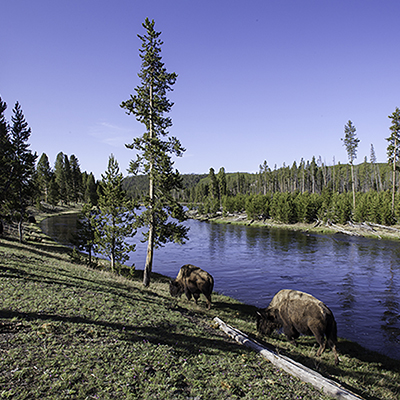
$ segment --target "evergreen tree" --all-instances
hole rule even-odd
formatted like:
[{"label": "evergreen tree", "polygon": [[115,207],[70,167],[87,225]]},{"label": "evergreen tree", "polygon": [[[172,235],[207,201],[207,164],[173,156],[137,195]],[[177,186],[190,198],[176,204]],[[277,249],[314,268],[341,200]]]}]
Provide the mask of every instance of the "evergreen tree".
[{"label": "evergreen tree", "polygon": [[267,193],[270,177],[269,178],[270,172],[270,168],[269,168],[266,160],[264,160],[263,165],[262,163],[259,167],[260,185],[263,191],[264,196]]},{"label": "evergreen tree", "polygon": [[217,178],[215,174],[215,172],[213,168],[210,168],[208,178],[209,176],[210,182],[210,193],[212,198],[217,199],[219,198],[219,188]]},{"label": "evergreen tree", "polygon": [[124,240],[128,237],[134,236],[136,232],[133,224],[135,217],[135,206],[133,200],[128,199],[122,187],[123,176],[119,171],[119,165],[112,154],[109,159],[108,168],[102,178],[100,185],[102,190],[98,202],[98,213],[90,221],[95,224],[94,229],[99,252],[110,259],[111,269],[114,272],[116,265],[124,263],[129,258],[128,253],[135,250],[135,245],[128,245]]},{"label": "evergreen tree", "polygon": [[385,139],[389,142],[387,149],[388,163],[392,165],[392,215],[394,215],[395,196],[396,186],[396,176],[397,164],[399,160],[400,156],[400,109],[396,107],[396,110],[388,117],[392,120],[392,124],[390,127],[391,135]]},{"label": "evergreen tree", "polygon": [[219,190],[219,197],[220,199],[227,194],[227,184],[226,175],[224,167],[221,167],[217,175],[217,178]]},{"label": "evergreen tree", "polygon": [[247,217],[253,219],[258,219],[260,218],[264,220],[269,216],[269,196],[261,194],[254,195],[250,195],[246,200],[245,204]]},{"label": "evergreen tree", "polygon": [[317,169],[317,165],[315,160],[315,156],[313,156],[313,157],[310,164],[309,165],[309,169],[312,186],[311,187],[311,192],[314,194],[316,191],[316,181]]},{"label": "evergreen tree", "polygon": [[80,200],[81,200],[83,196],[82,193],[82,175],[77,157],[75,155],[71,155],[70,158],[70,164],[71,184],[72,191],[71,192],[72,196],[72,200],[76,203]]},{"label": "evergreen tree", "polygon": [[36,172],[36,179],[40,196],[47,204],[49,195],[52,178],[53,173],[52,172],[47,155],[44,152],[37,163]]},{"label": "evergreen tree", "polygon": [[84,197],[84,201],[87,203],[90,203],[94,205],[97,205],[98,199],[97,187],[95,179],[93,173],[90,173],[87,177],[86,181]]},{"label": "evergreen tree", "polygon": [[293,192],[295,192],[297,190],[298,182],[298,170],[296,161],[294,161],[292,167],[290,171],[290,181],[291,181],[290,186],[291,188],[289,189]]},{"label": "evergreen tree", "polygon": [[5,118],[4,112],[7,108],[6,103],[2,101],[0,96],[0,235],[3,231],[3,224],[1,218],[5,210],[5,202],[7,198],[7,193],[9,186],[11,182],[12,168],[12,147],[9,130],[9,126]]},{"label": "evergreen tree", "polygon": [[303,158],[302,157],[300,162],[301,184],[301,193],[304,193],[305,191],[305,162]]},{"label": "evergreen tree", "polygon": [[59,198],[62,202],[67,203],[68,199],[67,194],[67,183],[65,169],[65,158],[64,154],[61,152],[57,154],[55,164],[54,170],[55,178],[55,182],[57,185],[59,193]]},{"label": "evergreen tree", "polygon": [[351,178],[353,197],[353,209],[355,210],[356,206],[355,193],[355,189],[354,166],[354,161],[357,157],[357,150],[358,144],[360,140],[356,136],[356,129],[351,120],[345,125],[344,129],[345,137],[342,139],[348,155],[348,159],[351,167]]},{"label": "evergreen tree", "polygon": [[59,188],[55,178],[55,174],[53,172],[52,175],[49,188],[48,198],[47,202],[53,206],[56,206],[60,199]]},{"label": "evergreen tree", "polygon": [[13,154],[11,188],[7,201],[11,210],[18,213],[19,239],[22,243],[23,238],[22,223],[26,213],[26,209],[32,198],[34,191],[34,185],[33,178],[35,171],[35,162],[38,156],[29,150],[29,145],[27,142],[31,134],[31,130],[28,126],[18,101],[13,110],[11,133],[11,141]]},{"label": "evergreen tree", "polygon": [[91,266],[92,264],[92,253],[94,253],[97,248],[96,242],[95,238],[96,238],[95,232],[96,220],[98,216],[98,209],[90,203],[87,203],[83,205],[80,215],[80,218],[78,218],[76,228],[76,232],[73,238],[73,244],[80,250],[88,252],[88,265]]},{"label": "evergreen tree", "polygon": [[64,172],[65,182],[66,196],[65,200],[67,204],[73,199],[73,187],[72,178],[71,167],[70,162],[68,156],[64,154]]},{"label": "evergreen tree", "polygon": [[[146,31],[145,36],[138,35],[142,43],[140,54],[142,61],[141,69],[138,75],[141,80],[141,85],[135,88],[136,93],[129,100],[122,102],[121,107],[127,110],[127,114],[134,114],[137,120],[145,125],[147,131],[140,137],[134,138],[133,143],[126,146],[138,151],[137,159],[130,163],[129,172],[135,174],[141,172],[149,176],[149,194],[144,200],[145,209],[137,220],[138,226],[148,226],[148,231],[144,233],[148,243],[147,254],[143,282],[144,286],[149,286],[153,262],[154,247],[164,244],[169,241],[182,243],[187,237],[188,228],[178,223],[185,220],[186,216],[182,207],[172,196],[172,191],[182,189],[182,179],[178,170],[174,171],[171,155],[181,156],[185,150],[176,137],[168,137],[168,130],[172,125],[172,119],[164,115],[170,111],[173,104],[167,97],[167,92],[171,90],[177,78],[176,74],[167,72],[161,57],[161,47],[163,43],[159,38],[161,33],[154,30],[155,23],[147,18],[142,25]],[[172,217],[176,220],[171,220],[168,216]]]}]

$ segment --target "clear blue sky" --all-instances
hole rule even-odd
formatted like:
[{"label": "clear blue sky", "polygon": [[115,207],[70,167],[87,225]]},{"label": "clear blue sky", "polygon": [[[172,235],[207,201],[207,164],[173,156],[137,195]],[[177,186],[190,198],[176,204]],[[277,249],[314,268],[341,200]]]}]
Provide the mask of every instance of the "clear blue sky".
[{"label": "clear blue sky", "polygon": [[181,173],[208,173],[210,166],[217,171],[223,166],[227,172],[256,172],[265,159],[272,168],[321,156],[326,165],[347,161],[347,153],[340,139],[344,136],[344,126],[349,119],[355,124],[360,141],[356,164],[370,157],[371,142],[379,162],[386,162],[386,151],[390,122],[389,116],[400,104],[400,31],[399,26],[400,4],[399,0],[201,0],[67,0],[1,0],[1,25],[0,96],[8,104],[7,119],[18,99],[31,130],[31,149],[40,155],[46,152],[53,167],[58,152],[77,156],[82,171],[93,172],[98,179],[107,168],[109,154],[114,154],[124,175],[134,152],[123,145],[143,133],[143,126],[119,107],[140,83],[137,76],[141,63],[138,50],[141,44],[136,34],[144,34],[142,23],[146,17],[154,20],[164,42],[162,53],[167,71],[178,73],[178,80],[169,96],[175,104],[170,115],[174,121],[170,133],[179,138],[187,152],[174,163]]}]

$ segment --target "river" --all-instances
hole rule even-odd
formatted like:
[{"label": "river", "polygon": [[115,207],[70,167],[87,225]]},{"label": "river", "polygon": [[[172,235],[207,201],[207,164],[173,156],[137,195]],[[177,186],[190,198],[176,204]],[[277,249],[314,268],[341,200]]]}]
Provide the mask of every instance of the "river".
[{"label": "river", "polygon": [[[286,230],[208,223],[190,220],[184,223],[190,227],[188,242],[184,246],[170,243],[154,252],[153,271],[172,277],[176,276],[181,266],[190,263],[200,267],[212,274],[215,280],[214,290],[248,304],[266,308],[275,293],[284,288],[300,290],[311,294],[326,303],[335,315],[339,336],[354,341],[367,348],[400,360],[400,245],[397,241],[367,239],[342,235],[324,235],[308,234]],[[62,243],[68,243],[68,233],[76,227],[72,216],[60,216],[47,219],[42,222],[42,230]],[[128,265],[134,264],[139,269],[143,269],[146,255],[146,243],[140,243],[141,234],[129,240],[137,244],[136,251],[130,254]]]}]

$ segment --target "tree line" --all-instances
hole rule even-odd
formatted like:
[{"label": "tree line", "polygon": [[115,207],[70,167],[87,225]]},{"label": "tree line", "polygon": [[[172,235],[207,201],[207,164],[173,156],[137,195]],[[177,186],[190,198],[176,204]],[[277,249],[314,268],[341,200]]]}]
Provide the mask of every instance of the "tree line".
[{"label": "tree line", "polygon": [[[201,214],[214,214],[220,211],[224,214],[246,212],[251,219],[262,219],[271,218],[286,223],[328,221],[344,224],[349,221],[360,222],[370,222],[391,225],[400,220],[400,195],[398,191],[392,196],[393,174],[391,165],[383,163],[369,162],[365,159],[362,164],[354,165],[353,180],[349,163],[327,166],[313,158],[310,162],[301,162],[298,167],[295,162],[291,167],[274,168],[272,171],[265,163],[260,166],[260,170],[257,174],[239,173],[225,174],[222,167],[217,175],[211,167],[208,177],[203,179],[195,186],[188,190],[189,196],[185,197],[185,192],[180,193],[180,198],[188,203],[191,208],[197,208]],[[398,189],[398,177],[394,183]]]},{"label": "tree line", "polygon": [[37,163],[34,179],[38,193],[35,197],[36,204],[40,207],[41,200],[51,205],[55,205],[59,203],[67,205],[73,203],[77,204],[89,202],[97,205],[99,185],[96,181],[93,173],[81,172],[78,158],[74,155],[69,156],[60,151],[56,157],[54,168],[51,168],[48,157],[44,152]]},{"label": "tree line", "polygon": [[255,219],[271,218],[286,223],[321,221],[343,223],[351,221],[362,222],[370,222],[389,225],[395,224],[400,218],[399,168],[400,142],[400,108],[396,109],[389,117],[393,123],[390,127],[390,136],[386,139],[388,143],[387,150],[388,164],[377,164],[374,148],[372,144],[369,163],[366,156],[363,163],[355,166],[354,162],[357,157],[357,149],[359,142],[354,124],[349,120],[345,126],[342,140],[348,155],[348,164],[334,164],[328,167],[320,158],[305,162],[302,158],[298,166],[295,161],[291,167],[285,165],[281,168],[272,170],[265,161],[260,165],[258,174],[226,174],[222,167],[216,175],[213,168],[210,168],[208,176],[188,191],[180,194],[192,207],[196,206],[201,213],[215,213],[219,211],[223,214],[246,211],[249,217]]},{"label": "tree line", "polygon": [[[333,161],[333,165],[327,165],[320,155],[318,159],[314,157],[309,161],[301,159],[298,165],[295,161],[290,167],[284,164],[280,169],[275,165],[273,170],[265,160],[259,167],[259,173],[226,173],[222,166],[216,174],[214,168],[210,168],[208,175],[182,175],[183,188],[173,193],[176,198],[205,214],[245,212],[253,219],[273,218],[286,223],[324,221],[344,223],[351,221],[382,223],[388,225],[395,224],[400,218],[399,192],[400,182],[398,171],[400,136],[400,111],[397,107],[395,112],[388,117],[393,121],[390,127],[390,136],[386,139],[388,143],[387,151],[388,163],[377,163],[373,144],[371,144],[369,161],[365,156],[363,162],[357,165],[354,162],[357,157],[357,148],[360,141],[357,137],[355,125],[349,120],[345,126],[342,140],[348,155],[348,164]],[[127,177],[124,182],[128,195],[140,200],[147,192],[145,176]]]},{"label": "tree line", "polygon": [[40,208],[43,201],[54,206],[60,202],[64,204],[76,203],[89,201],[95,204],[98,198],[98,186],[92,173],[81,172],[78,159],[74,154],[69,157],[61,152],[57,155],[54,168],[51,168],[48,157],[44,152],[37,163],[38,155],[30,150],[29,139],[32,131],[25,118],[20,103],[16,102],[11,119],[11,123],[6,120],[5,113],[7,105],[0,96],[0,234],[3,229],[3,221],[17,221],[20,241],[23,240],[22,222],[27,219],[27,207],[34,204]]}]

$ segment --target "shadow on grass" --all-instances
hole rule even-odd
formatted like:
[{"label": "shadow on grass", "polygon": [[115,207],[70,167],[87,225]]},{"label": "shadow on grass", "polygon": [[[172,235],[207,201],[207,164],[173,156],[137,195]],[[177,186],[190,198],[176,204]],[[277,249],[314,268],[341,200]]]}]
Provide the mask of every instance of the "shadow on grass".
[{"label": "shadow on grass", "polygon": [[[98,279],[92,280],[71,274],[58,274],[65,276],[65,279],[59,279],[53,276],[46,276],[40,273],[28,272],[20,268],[4,267],[0,266],[0,278],[17,279],[34,282],[42,284],[47,284],[51,286],[58,285],[62,287],[74,288],[92,291],[96,293],[117,296],[115,297],[125,299],[131,302],[141,302],[145,299],[135,296],[135,292],[142,289],[132,288],[123,283],[115,282],[109,280],[99,281]],[[146,296],[145,301],[148,303],[159,304],[161,300],[171,300],[171,298],[151,291],[144,288],[142,293]],[[46,269],[45,272],[49,273]]]},{"label": "shadow on grass", "polygon": [[222,301],[216,301],[214,302],[213,303],[213,307],[223,312],[225,311],[231,314],[232,310],[236,311],[236,315],[240,318],[249,319],[255,319],[257,308],[257,307],[250,305],[239,303],[234,302],[234,303]]},{"label": "shadow on grass", "polygon": [[[121,340],[133,343],[146,341],[157,345],[161,344],[168,345],[185,354],[195,354],[201,351],[202,353],[209,354],[213,354],[213,349],[217,349],[230,352],[237,355],[243,353],[243,349],[235,344],[218,335],[212,335],[215,337],[197,336],[192,336],[183,334],[178,331],[175,326],[164,321],[156,325],[140,326],[135,326],[118,323],[88,319],[78,316],[64,316],[52,314],[27,313],[7,310],[0,310],[0,319],[5,319],[9,320],[17,318],[18,320],[33,321],[59,322],[71,324],[93,326],[107,329],[111,329],[121,335]],[[3,323],[3,327],[11,327],[10,323]],[[103,331],[102,335],[108,334]],[[0,328],[0,334],[2,329]]]},{"label": "shadow on grass", "polygon": [[[169,282],[172,278],[153,272],[151,274],[151,282],[158,283],[169,283]],[[125,277],[135,280],[143,281],[144,270],[140,270],[136,269],[135,270],[126,275],[124,274]]]},{"label": "shadow on grass", "polygon": [[65,260],[63,256],[68,253],[72,250],[70,248],[53,243],[48,244],[42,243],[26,242],[20,243],[18,239],[10,237],[3,237],[1,241],[1,246],[14,250],[24,250],[24,246],[29,247],[29,251],[39,256],[43,256],[51,258],[58,260]]}]

